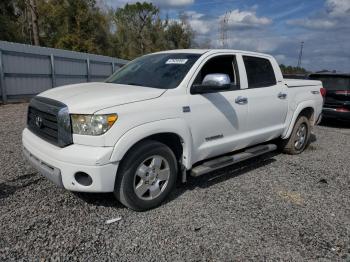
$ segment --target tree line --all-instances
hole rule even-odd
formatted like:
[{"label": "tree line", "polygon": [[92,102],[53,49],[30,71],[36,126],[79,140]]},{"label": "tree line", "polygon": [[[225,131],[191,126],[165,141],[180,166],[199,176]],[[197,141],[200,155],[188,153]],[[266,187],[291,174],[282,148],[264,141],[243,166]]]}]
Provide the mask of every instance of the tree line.
[{"label": "tree line", "polygon": [[189,24],[185,14],[180,14],[176,21],[161,17],[159,8],[152,4],[147,2],[131,4],[127,4],[122,8],[113,9],[101,6],[94,0],[0,0],[0,40],[31,44],[43,46],[118,57],[125,59],[131,59],[147,53],[170,49],[189,48],[194,45],[194,33]]},{"label": "tree line", "polygon": [[283,64],[282,65],[281,63],[280,68],[283,74],[287,74],[286,75],[290,74],[294,74],[307,75],[309,73],[306,69],[301,67],[287,66]]}]

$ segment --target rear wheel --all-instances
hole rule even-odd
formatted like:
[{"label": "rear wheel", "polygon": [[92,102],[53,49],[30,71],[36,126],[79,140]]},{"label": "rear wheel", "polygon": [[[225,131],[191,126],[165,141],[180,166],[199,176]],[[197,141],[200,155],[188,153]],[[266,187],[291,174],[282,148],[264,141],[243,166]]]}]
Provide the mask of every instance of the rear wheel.
[{"label": "rear wheel", "polygon": [[289,138],[281,141],[280,146],[280,147],[285,153],[293,155],[295,154],[299,154],[304,151],[304,150],[307,146],[309,142],[311,132],[310,123],[308,118],[304,116],[299,116],[294,126],[291,134]]},{"label": "rear wheel", "polygon": [[114,193],[118,200],[123,204],[131,209],[138,211],[144,211],[158,206],[162,203],[173,188],[176,182],[177,172],[177,166],[176,157],[169,147],[157,141],[146,140],[139,144],[130,151],[122,162],[119,170],[117,176]]}]

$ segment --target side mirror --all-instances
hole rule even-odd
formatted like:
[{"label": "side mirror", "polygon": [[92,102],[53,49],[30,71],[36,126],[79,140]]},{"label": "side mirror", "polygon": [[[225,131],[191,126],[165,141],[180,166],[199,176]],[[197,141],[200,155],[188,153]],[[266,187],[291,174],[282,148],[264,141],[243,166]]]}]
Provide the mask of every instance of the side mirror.
[{"label": "side mirror", "polygon": [[194,94],[212,93],[217,92],[228,90],[231,88],[231,82],[230,77],[226,74],[221,74],[217,73],[215,74],[209,74],[205,76],[202,82],[202,84],[196,84],[192,86],[191,93]]}]

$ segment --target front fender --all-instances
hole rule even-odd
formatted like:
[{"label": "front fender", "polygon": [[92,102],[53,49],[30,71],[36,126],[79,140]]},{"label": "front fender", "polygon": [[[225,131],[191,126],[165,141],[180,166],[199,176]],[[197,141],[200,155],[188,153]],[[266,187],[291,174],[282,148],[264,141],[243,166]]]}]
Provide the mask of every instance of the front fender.
[{"label": "front fender", "polygon": [[112,162],[116,162],[121,161],[124,156],[133,145],[147,137],[157,134],[164,133],[173,133],[179,136],[182,140],[183,152],[182,163],[187,169],[191,168],[192,144],[192,136],[189,128],[187,124],[184,119],[177,118],[173,119],[168,119],[151,122],[140,125],[135,127],[124,133],[120,139],[116,143],[113,150],[110,160]]},{"label": "front fender", "polygon": [[[316,110],[317,106],[315,101],[311,100],[307,100],[300,103],[299,103],[294,112],[290,121],[290,124],[286,126],[288,126],[288,127],[283,134],[282,137],[284,139],[288,138],[291,134],[296,121],[299,115],[303,109],[307,108],[311,108],[314,110],[314,114],[315,114],[319,113]],[[310,124],[314,125],[314,123],[312,123]]]}]

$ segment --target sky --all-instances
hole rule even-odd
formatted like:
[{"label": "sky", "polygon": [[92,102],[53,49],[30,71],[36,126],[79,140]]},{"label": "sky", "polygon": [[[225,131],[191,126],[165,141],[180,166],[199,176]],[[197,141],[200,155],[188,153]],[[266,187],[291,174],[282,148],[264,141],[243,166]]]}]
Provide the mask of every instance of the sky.
[{"label": "sky", "polygon": [[[172,19],[177,19],[180,12],[186,13],[189,22],[195,33],[195,39],[199,44],[208,45],[213,48],[222,48],[220,37],[220,24],[227,11],[227,40],[226,44],[228,48],[262,52],[274,55],[280,64],[297,66],[300,48],[300,43],[304,42],[302,61],[302,66],[311,71],[316,71],[325,69],[343,72],[350,72],[350,0],[149,0],[160,8],[162,17],[167,15]],[[105,0],[106,4],[114,8],[121,7],[127,3],[132,3],[137,1],[119,0]]]}]

